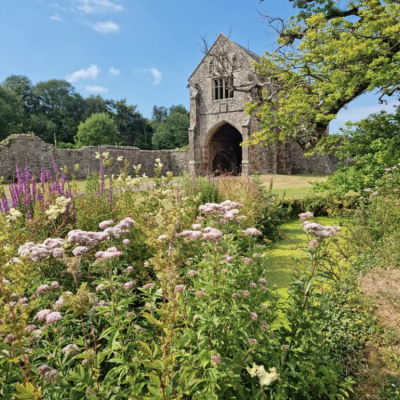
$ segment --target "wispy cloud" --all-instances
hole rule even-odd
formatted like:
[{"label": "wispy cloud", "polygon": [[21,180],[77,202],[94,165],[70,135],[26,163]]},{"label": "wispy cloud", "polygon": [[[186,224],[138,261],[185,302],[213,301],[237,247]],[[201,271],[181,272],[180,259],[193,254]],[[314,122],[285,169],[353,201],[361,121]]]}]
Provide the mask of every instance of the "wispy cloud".
[{"label": "wispy cloud", "polygon": [[63,19],[57,14],[50,16],[50,19],[56,21],[60,21]]},{"label": "wispy cloud", "polygon": [[163,75],[161,71],[154,67],[153,67],[149,69],[145,69],[144,72],[148,72],[152,74],[153,78],[153,84],[156,85],[160,84],[161,83],[163,79]]},{"label": "wispy cloud", "polygon": [[108,92],[108,88],[103,87],[99,86],[87,86],[85,87],[86,91],[93,93],[106,93]]},{"label": "wispy cloud", "polygon": [[112,67],[111,67],[108,72],[111,76],[118,76],[120,73],[121,72],[120,69],[119,69]]},{"label": "wispy cloud", "polygon": [[122,6],[114,1],[108,0],[72,0],[76,5],[76,9],[83,14],[98,14],[112,12],[119,12],[123,10]]},{"label": "wispy cloud", "polygon": [[120,26],[112,21],[107,21],[109,22],[98,22],[94,24],[89,24],[90,27],[96,31],[104,34],[109,33],[115,33],[119,31],[120,30]]},{"label": "wispy cloud", "polygon": [[100,69],[97,65],[90,65],[87,69],[83,69],[76,71],[69,75],[67,75],[66,80],[71,83],[81,80],[96,79],[99,74],[101,70]]}]

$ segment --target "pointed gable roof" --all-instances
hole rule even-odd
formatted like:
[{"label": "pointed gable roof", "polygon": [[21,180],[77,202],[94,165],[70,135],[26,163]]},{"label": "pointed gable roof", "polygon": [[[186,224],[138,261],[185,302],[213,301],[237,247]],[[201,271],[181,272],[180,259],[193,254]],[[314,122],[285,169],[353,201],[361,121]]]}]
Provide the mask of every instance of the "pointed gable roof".
[{"label": "pointed gable roof", "polygon": [[[242,51],[248,55],[253,61],[258,62],[259,62],[261,57],[255,53],[234,42],[228,37],[223,33],[220,33],[209,50],[208,52],[209,54],[212,50],[220,40],[228,41],[236,46]],[[190,81],[193,76],[197,71],[204,61],[208,55],[207,53],[202,59],[196,68],[191,75],[188,80]]]}]

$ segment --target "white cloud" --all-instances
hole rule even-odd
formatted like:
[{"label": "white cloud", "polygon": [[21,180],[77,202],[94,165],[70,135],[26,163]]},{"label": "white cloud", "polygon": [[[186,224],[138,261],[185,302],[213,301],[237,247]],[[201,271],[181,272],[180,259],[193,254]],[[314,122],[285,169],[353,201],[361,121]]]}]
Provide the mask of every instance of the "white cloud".
[{"label": "white cloud", "polygon": [[76,9],[80,12],[84,14],[95,14],[111,12],[119,12],[123,10],[123,7],[115,2],[110,0],[73,0],[76,5]]},{"label": "white cloud", "polygon": [[63,19],[57,14],[50,16],[50,19],[56,21],[60,21]]},{"label": "white cloud", "polygon": [[114,33],[119,31],[120,29],[119,25],[111,21],[107,21],[109,22],[98,22],[95,24],[89,24],[90,27],[96,31],[102,33],[106,34],[107,33]]},{"label": "white cloud", "polygon": [[96,79],[99,74],[101,70],[100,69],[97,65],[90,65],[87,69],[83,69],[76,71],[69,75],[67,75],[66,80],[71,83],[81,80]]},{"label": "white cloud", "polygon": [[111,67],[108,72],[111,76],[118,76],[120,73],[121,72],[120,69],[119,69],[112,67]]},{"label": "white cloud", "polygon": [[103,87],[99,86],[86,86],[85,88],[88,92],[97,93],[106,93],[108,92],[108,88]]},{"label": "white cloud", "polygon": [[160,84],[163,79],[163,75],[161,71],[154,67],[150,68],[143,71],[148,72],[152,74],[153,78],[153,84],[156,85]]}]

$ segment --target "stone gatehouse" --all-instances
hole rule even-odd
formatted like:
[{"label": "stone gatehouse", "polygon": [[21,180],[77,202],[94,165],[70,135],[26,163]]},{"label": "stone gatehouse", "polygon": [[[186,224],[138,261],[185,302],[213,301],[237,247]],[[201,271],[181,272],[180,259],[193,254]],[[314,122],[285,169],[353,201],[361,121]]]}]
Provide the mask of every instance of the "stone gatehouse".
[{"label": "stone gatehouse", "polygon": [[290,144],[278,143],[267,147],[257,146],[241,146],[242,142],[251,137],[252,133],[259,129],[258,121],[252,116],[248,116],[245,111],[245,103],[255,99],[258,94],[255,82],[260,79],[253,70],[252,63],[259,61],[260,57],[254,53],[235,43],[221,33],[211,47],[206,51],[203,59],[189,78],[190,100],[189,157],[188,169],[190,173],[205,174],[221,171],[225,171],[235,174],[241,173],[247,175],[254,173],[268,174],[294,174],[331,173],[335,168],[335,161],[327,157],[316,156],[309,158],[304,158],[302,149],[296,144]]}]

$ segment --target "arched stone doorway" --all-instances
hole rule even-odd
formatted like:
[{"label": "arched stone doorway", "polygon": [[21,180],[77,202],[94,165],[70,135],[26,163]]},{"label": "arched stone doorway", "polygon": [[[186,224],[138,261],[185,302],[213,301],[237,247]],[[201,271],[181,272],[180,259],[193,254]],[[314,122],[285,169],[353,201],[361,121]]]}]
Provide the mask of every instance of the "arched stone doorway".
[{"label": "arched stone doorway", "polygon": [[209,146],[209,156],[211,172],[218,174],[219,173],[230,173],[236,175],[241,173],[242,163],[242,149],[241,145],[242,141],[242,135],[237,129],[230,124],[226,123],[217,130],[212,137]]}]

